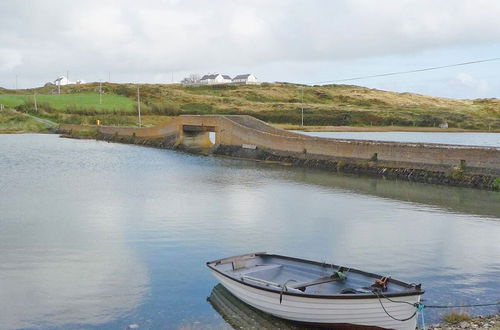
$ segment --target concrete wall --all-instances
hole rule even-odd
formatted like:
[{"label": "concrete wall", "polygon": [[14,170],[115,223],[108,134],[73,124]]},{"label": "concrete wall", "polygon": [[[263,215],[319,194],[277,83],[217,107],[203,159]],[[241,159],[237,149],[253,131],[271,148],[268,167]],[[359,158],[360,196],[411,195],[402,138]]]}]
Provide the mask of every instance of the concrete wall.
[{"label": "concrete wall", "polygon": [[[387,166],[408,167],[435,170],[448,170],[456,166],[465,165],[465,169],[472,173],[500,174],[500,148],[475,147],[435,144],[386,142],[316,138],[282,130],[271,126],[250,116],[230,116],[210,115],[208,116],[180,116],[164,124],[149,128],[142,128],[96,127],[102,134],[131,136],[135,133],[136,137],[148,139],[177,136],[180,144],[183,144],[185,135],[182,129],[182,125],[207,126],[213,126],[216,134],[216,145],[224,145],[235,146],[250,145],[286,156],[300,157],[308,159],[325,159],[359,161],[375,161],[381,165]],[[206,135],[196,138],[194,133],[190,132],[189,139],[186,144],[193,147],[197,141],[201,141],[200,147],[207,147]],[[63,130],[79,130],[84,126],[72,125],[62,125]],[[200,134],[208,134],[201,131]]]}]

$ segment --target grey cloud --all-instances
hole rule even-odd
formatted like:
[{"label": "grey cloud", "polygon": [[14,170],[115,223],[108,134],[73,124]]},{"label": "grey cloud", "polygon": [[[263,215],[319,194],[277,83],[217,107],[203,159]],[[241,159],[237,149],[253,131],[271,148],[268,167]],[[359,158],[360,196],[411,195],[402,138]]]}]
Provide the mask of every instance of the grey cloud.
[{"label": "grey cloud", "polygon": [[426,50],[451,46],[486,44],[500,42],[500,26],[497,22],[500,11],[500,2],[481,0],[472,2],[467,0],[445,1],[362,1],[222,1],[87,1],[83,2],[63,1],[7,1],[0,3],[0,85],[6,85],[4,76],[19,73],[26,77],[52,77],[69,69],[90,76],[84,79],[93,79],[100,72],[119,72],[122,77],[135,77],[143,73],[158,75],[172,71],[209,71],[222,67],[242,67],[289,61],[307,62],[341,60],[396,54],[418,53]]}]

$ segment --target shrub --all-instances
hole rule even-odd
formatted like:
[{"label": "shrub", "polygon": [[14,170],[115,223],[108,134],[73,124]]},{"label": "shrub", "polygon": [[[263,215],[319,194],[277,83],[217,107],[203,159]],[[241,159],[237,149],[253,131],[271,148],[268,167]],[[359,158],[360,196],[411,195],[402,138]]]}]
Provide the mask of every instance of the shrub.
[{"label": "shrub", "polygon": [[95,137],[99,134],[98,133],[96,129],[84,129],[80,130],[72,131],[71,134],[72,135],[84,137]]},{"label": "shrub", "polygon": [[192,114],[196,114],[209,113],[213,112],[214,108],[211,104],[199,103],[188,103],[183,105],[182,104],[181,108],[184,112]]},{"label": "shrub", "polygon": [[[35,110],[35,107],[34,100],[30,99],[26,99],[28,100],[24,100],[23,104],[16,106],[15,109],[19,111],[26,112],[30,112]],[[50,113],[56,111],[49,103],[45,102],[37,102],[37,107],[38,111],[44,111]]]},{"label": "shrub", "polygon": [[500,191],[500,177],[493,179],[492,187],[494,191],[495,190]]},{"label": "shrub", "polygon": [[459,323],[465,321],[470,321],[471,319],[470,315],[466,314],[468,313],[456,312],[452,312],[448,314],[447,314],[442,317],[444,321],[448,323],[453,324]]},{"label": "shrub", "polygon": [[453,179],[462,179],[464,174],[464,169],[462,167],[458,166],[454,167],[453,167],[451,171],[450,176]]},{"label": "shrub", "polygon": [[116,94],[128,97],[131,97],[136,95],[137,91],[136,89],[130,86],[124,85],[119,85],[115,90],[115,92]]},{"label": "shrub", "polygon": [[178,105],[174,103],[163,103],[161,104],[152,104],[151,109],[151,113],[160,115],[175,116],[179,115],[180,113],[180,109]]}]

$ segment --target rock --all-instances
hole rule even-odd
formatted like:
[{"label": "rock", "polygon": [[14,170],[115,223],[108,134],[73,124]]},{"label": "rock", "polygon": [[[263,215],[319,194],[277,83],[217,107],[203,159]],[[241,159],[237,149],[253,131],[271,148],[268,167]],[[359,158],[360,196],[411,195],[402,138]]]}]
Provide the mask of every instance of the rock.
[{"label": "rock", "polygon": [[462,322],[460,322],[459,326],[463,329],[471,328],[469,327],[472,325],[469,325],[471,324],[465,321]]}]

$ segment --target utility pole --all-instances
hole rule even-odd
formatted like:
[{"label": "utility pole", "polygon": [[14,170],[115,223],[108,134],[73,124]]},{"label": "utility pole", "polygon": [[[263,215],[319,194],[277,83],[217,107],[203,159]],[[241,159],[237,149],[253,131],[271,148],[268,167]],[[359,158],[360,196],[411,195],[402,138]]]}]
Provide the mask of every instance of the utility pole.
[{"label": "utility pole", "polygon": [[140,95],[139,86],[137,86],[137,107],[138,111],[139,127],[143,126],[142,125],[141,120],[140,103]]},{"label": "utility pole", "polygon": [[69,84],[69,72],[67,69],[67,77],[66,75],[67,80],[67,84]]},{"label": "utility pole", "polygon": [[303,86],[301,86],[301,127],[305,126],[304,125],[304,105],[303,90]]},{"label": "utility pole", "polygon": [[15,79],[15,89],[17,92],[18,86],[18,77],[16,74]]},{"label": "utility pole", "polygon": [[36,95],[36,91],[34,91],[34,102],[35,112],[38,112],[37,103]]},{"label": "utility pole", "polygon": [[102,79],[100,79],[99,92],[99,97],[100,95],[99,102],[100,106],[102,103]]}]

